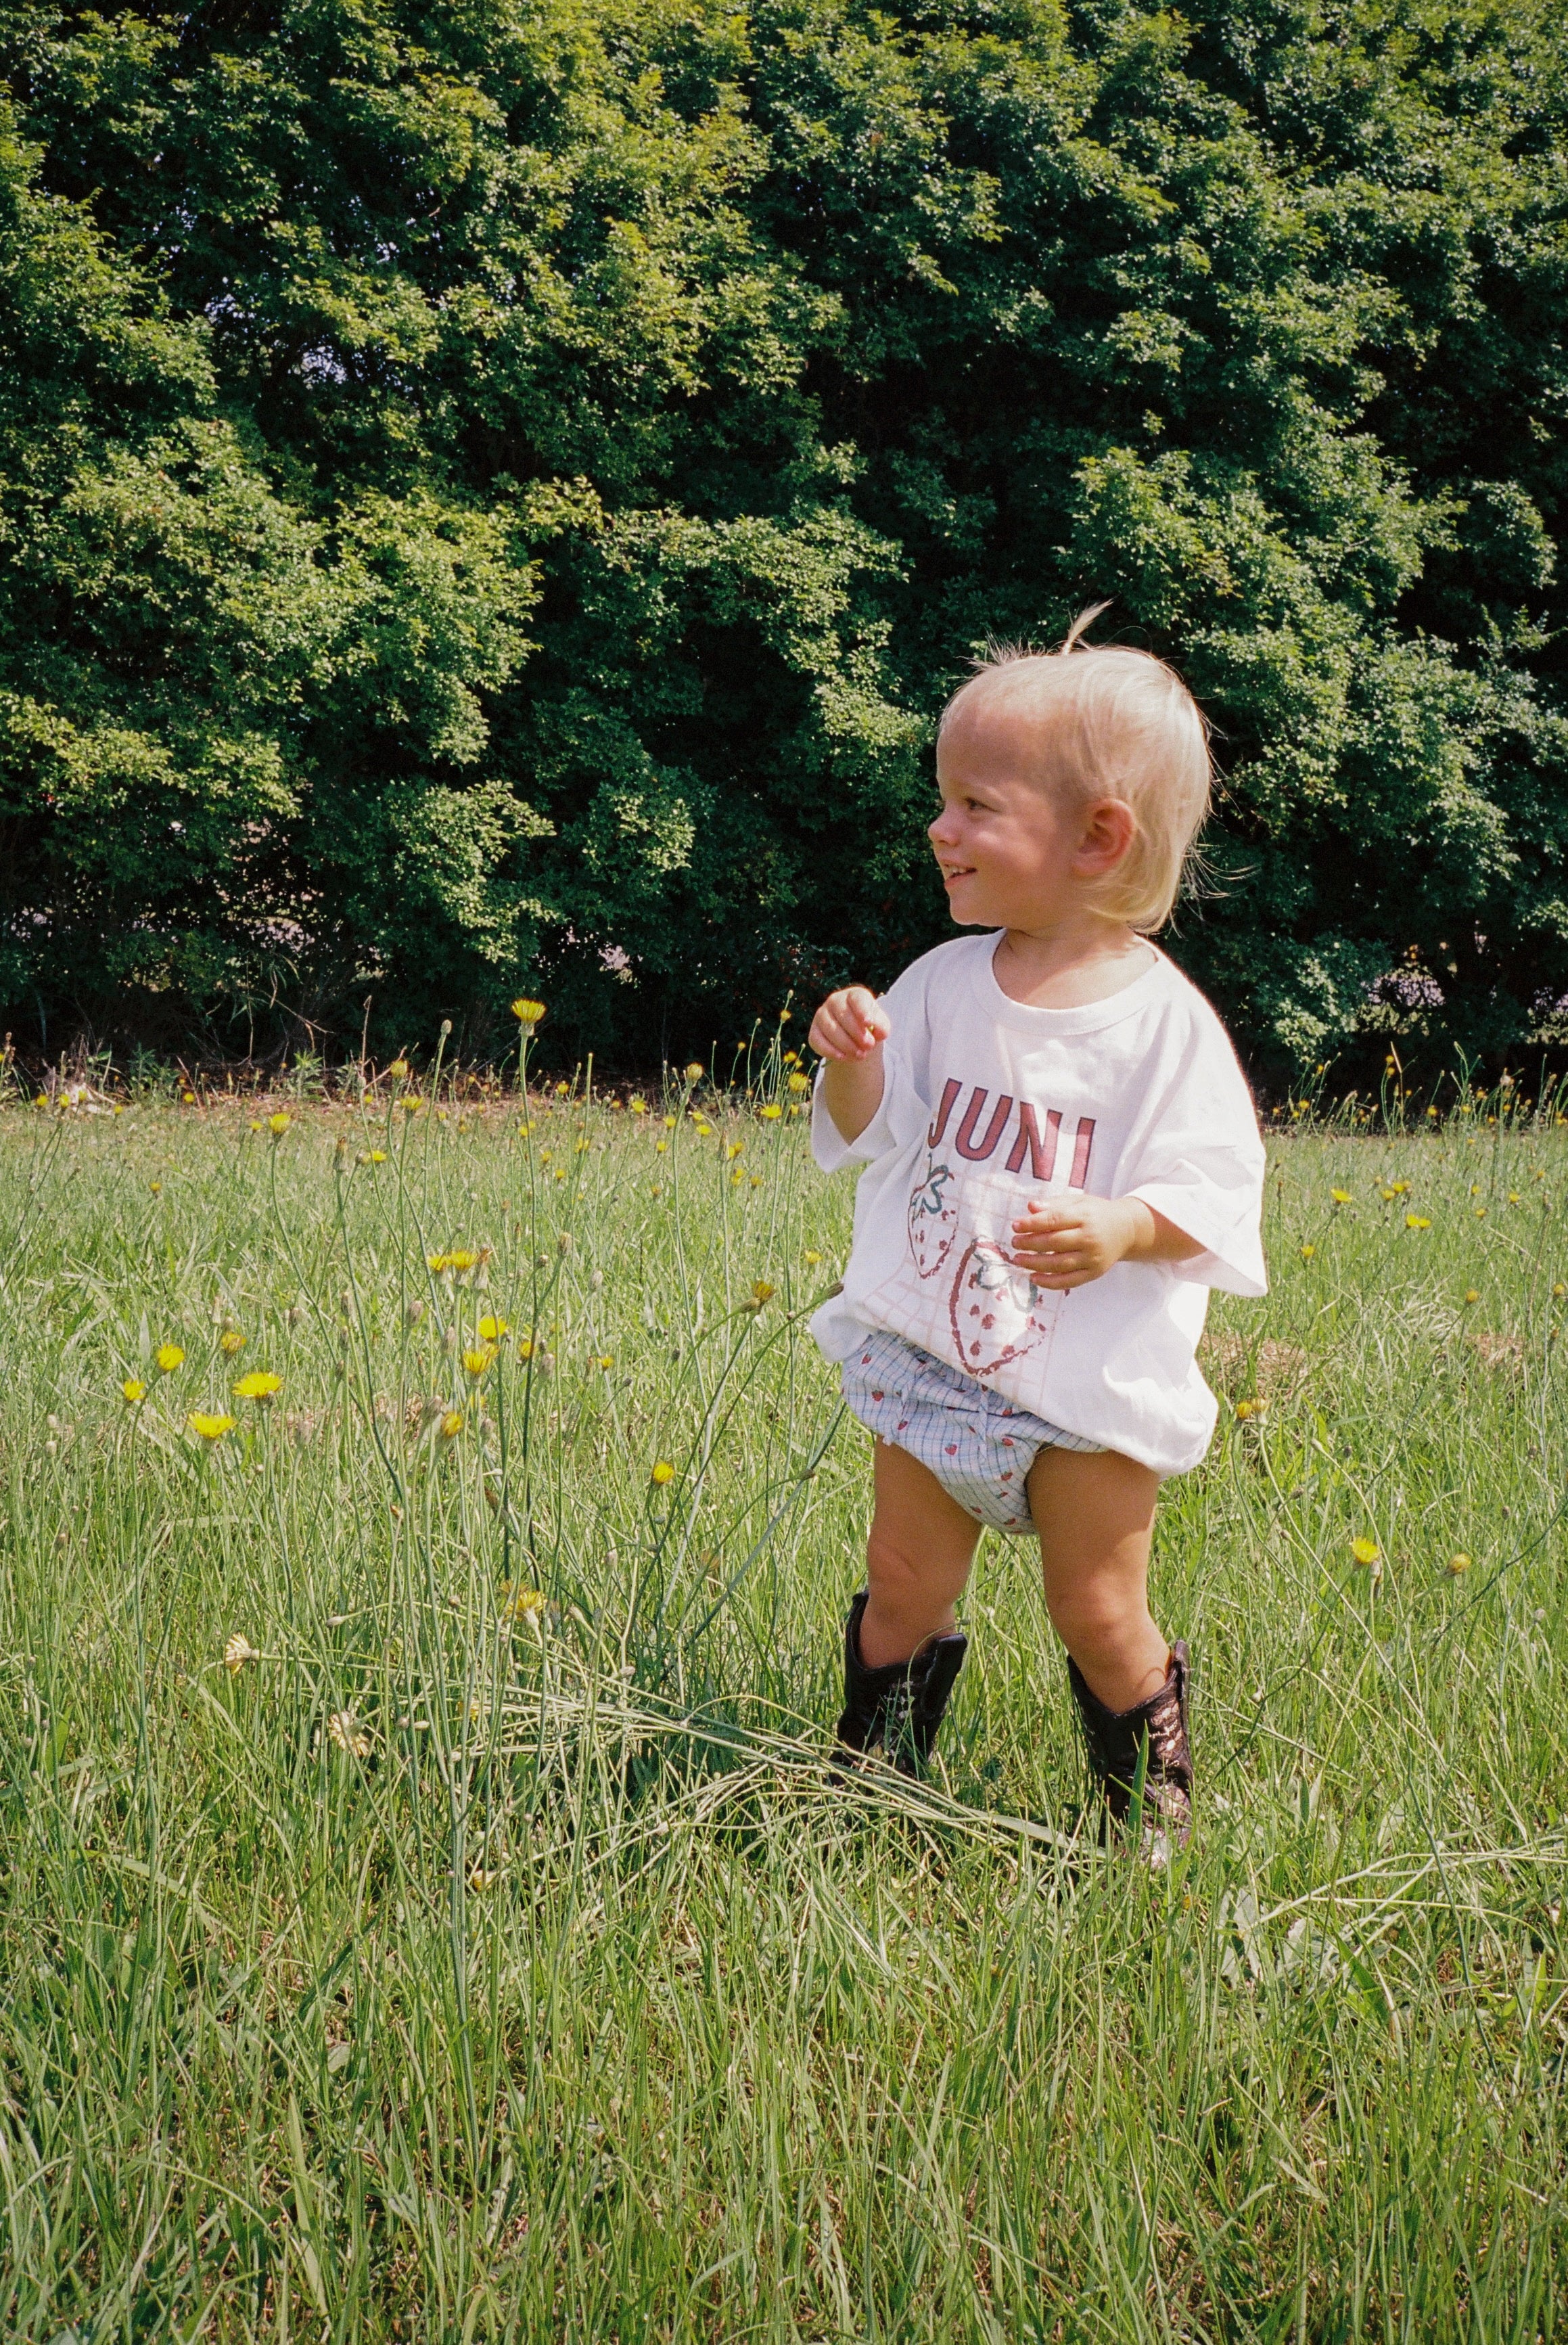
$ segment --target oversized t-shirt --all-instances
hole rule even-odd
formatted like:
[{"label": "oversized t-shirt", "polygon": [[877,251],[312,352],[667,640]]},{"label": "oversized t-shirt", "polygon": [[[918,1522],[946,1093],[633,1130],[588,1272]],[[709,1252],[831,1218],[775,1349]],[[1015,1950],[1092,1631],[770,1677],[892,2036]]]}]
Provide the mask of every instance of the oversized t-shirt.
[{"label": "oversized t-shirt", "polygon": [[[1189,1470],[1207,1451],[1218,1409],[1194,1359],[1211,1287],[1255,1297],[1267,1291],[1259,1231],[1264,1156],[1252,1100],[1214,1009],[1163,954],[1123,990],[1092,1004],[1063,1009],[1029,1006],[1006,996],[994,975],[995,932],[946,943],[910,966],[884,997],[892,1033],[884,1047],[885,1092],[876,1116],[854,1142],[845,1142],[816,1091],[813,1150],[824,1172],[861,1162],[853,1246],[841,1291],[815,1312],[811,1329],[829,1358],[845,1359],[868,1328],[890,1330],[1053,1425],[1168,1474]],[[1012,1262],[1011,1223],[1031,1202],[1075,1193],[1141,1199],[1205,1249],[1184,1263],[1124,1262],[1070,1293],[1046,1292]]]}]

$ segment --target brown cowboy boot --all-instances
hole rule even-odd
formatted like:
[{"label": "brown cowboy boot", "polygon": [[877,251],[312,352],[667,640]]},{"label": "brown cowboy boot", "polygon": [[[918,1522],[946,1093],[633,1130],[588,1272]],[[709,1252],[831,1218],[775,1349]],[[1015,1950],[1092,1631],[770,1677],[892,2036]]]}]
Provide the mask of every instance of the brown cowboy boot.
[{"label": "brown cowboy boot", "polygon": [[862,1663],[858,1632],[869,1594],[864,1589],[855,1596],[845,1626],[845,1705],[837,1725],[838,1742],[846,1751],[865,1755],[879,1747],[885,1759],[900,1771],[912,1775],[927,1761],[966,1650],[966,1638],[957,1633],[927,1639],[908,1660],[873,1669]]},{"label": "brown cowboy boot", "polygon": [[1129,1814],[1139,1762],[1147,1741],[1147,1758],[1142,1790],[1142,1843],[1152,1861],[1163,1863],[1172,1846],[1184,1846],[1191,1829],[1193,1770],[1188,1724],[1189,1650],[1179,1639],[1172,1646],[1166,1681],[1149,1700],[1120,1713],[1108,1710],[1093,1693],[1075,1661],[1068,1656],[1069,1680],[1082,1727],[1090,1774],[1111,1825],[1124,1826]]}]

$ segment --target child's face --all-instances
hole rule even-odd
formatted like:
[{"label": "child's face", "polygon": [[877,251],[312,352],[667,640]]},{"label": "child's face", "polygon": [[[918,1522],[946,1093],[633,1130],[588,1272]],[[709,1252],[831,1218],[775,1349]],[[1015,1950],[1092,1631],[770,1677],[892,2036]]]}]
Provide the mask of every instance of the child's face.
[{"label": "child's face", "polygon": [[1038,757],[1038,725],[978,697],[955,713],[937,747],[937,778],[944,807],[928,829],[944,878],[952,917],[959,924],[1032,929],[1055,923],[1083,908],[1083,886],[1115,866],[1131,836],[1131,811],[1114,799],[1067,811],[1033,775]]}]

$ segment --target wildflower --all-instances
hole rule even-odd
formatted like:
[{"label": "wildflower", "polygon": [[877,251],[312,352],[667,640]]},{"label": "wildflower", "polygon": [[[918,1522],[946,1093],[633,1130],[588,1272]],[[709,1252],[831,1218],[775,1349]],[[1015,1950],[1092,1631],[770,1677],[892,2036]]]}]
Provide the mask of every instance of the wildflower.
[{"label": "wildflower", "polygon": [[654,1485],[660,1487],[666,1485],[673,1478],[675,1469],[671,1462],[660,1458],[652,1466],[651,1479]]},{"label": "wildflower", "polygon": [[46,1092],[41,1091],[35,1096],[34,1103],[35,1107],[47,1108],[49,1104],[49,1099]]},{"label": "wildflower", "polygon": [[1450,1557],[1446,1568],[1452,1576],[1461,1577],[1472,1568],[1472,1558],[1467,1553],[1460,1552]]},{"label": "wildflower", "polygon": [[1351,1539],[1351,1553],[1357,1565],[1370,1568],[1381,1560],[1381,1549],[1377,1542],[1364,1535]]},{"label": "wildflower", "polygon": [[525,1029],[531,1029],[541,1021],[545,1013],[545,1005],[541,1002],[525,998],[520,998],[512,1002],[511,1010],[513,1015]]},{"label": "wildflower", "polygon": [[1508,1203],[1516,1204],[1522,1202],[1520,1193],[1516,1192],[1508,1192]]},{"label": "wildflower", "polygon": [[479,1320],[478,1332],[481,1341],[487,1344],[496,1344],[510,1332],[508,1323],[502,1318],[487,1315]]},{"label": "wildflower", "polygon": [[824,1258],[819,1251],[812,1249],[807,1249],[803,1256],[806,1264],[810,1266],[818,1266]]},{"label": "wildflower", "polygon": [[663,1119],[664,1128],[668,1131],[677,1128],[678,1119],[673,1115],[667,1115]]},{"label": "wildflower", "polygon": [[1340,1188],[1333,1188],[1330,1192],[1331,1200],[1336,1205],[1352,1203],[1352,1193]]},{"label": "wildflower", "polygon": [[450,1409],[442,1413],[438,1421],[438,1432],[440,1439],[445,1443],[449,1443],[457,1437],[463,1428],[464,1419],[462,1412],[456,1409]]},{"label": "wildflower", "polygon": [[1302,1245],[1300,1250],[1302,1261],[1310,1261],[1314,1258],[1316,1251],[1315,1245],[1309,1243]]},{"label": "wildflower", "polygon": [[226,1355],[232,1357],[243,1348],[247,1339],[239,1330],[230,1327],[225,1329],[219,1338],[220,1347]]},{"label": "wildflower", "polygon": [[605,1355],[597,1356],[597,1364],[601,1370],[608,1372],[612,1369],[614,1363],[612,1355]]},{"label": "wildflower", "polygon": [[387,1071],[392,1078],[400,1081],[408,1077],[410,1071],[407,1061],[400,1057],[391,1061]]},{"label": "wildflower", "polygon": [[237,1420],[230,1415],[194,1411],[187,1416],[187,1429],[196,1433],[208,1445],[216,1445],[236,1424]]},{"label": "wildflower", "polygon": [[776,1290],[772,1284],[760,1280],[754,1283],[751,1296],[751,1307],[760,1311],[774,1295]]},{"label": "wildflower", "polygon": [[503,1618],[519,1621],[529,1619],[537,1625],[545,1611],[546,1599],[543,1591],[509,1579],[502,1583],[500,1593],[500,1608]]},{"label": "wildflower", "polygon": [[235,1632],[226,1642],[223,1657],[225,1666],[232,1675],[237,1675],[248,1663],[258,1661],[261,1656],[258,1649],[251,1644],[242,1632]]},{"label": "wildflower", "polygon": [[638,1096],[633,1096],[629,1102],[630,1112],[635,1115],[645,1115],[648,1112],[646,1101]]},{"label": "wildflower", "polygon": [[189,1105],[196,1103],[194,1092],[187,1089],[181,1093],[182,1103]]},{"label": "wildflower", "polygon": [[743,1152],[744,1144],[744,1141],[737,1139],[725,1143],[724,1153],[726,1160],[733,1160]]},{"label": "wildflower", "polygon": [[693,1083],[701,1080],[705,1071],[703,1062],[693,1061],[688,1064],[685,1070],[686,1079]]},{"label": "wildflower", "polygon": [[127,1403],[134,1404],[138,1403],[146,1397],[147,1386],[137,1378],[128,1378],[123,1381],[121,1387],[123,1395]]},{"label": "wildflower", "polygon": [[248,1128],[253,1132],[259,1132],[261,1128],[260,1119],[250,1119]]},{"label": "wildflower", "polygon": [[155,1180],[149,1183],[150,1193],[156,1196],[161,1193],[162,1184],[160,1181]]},{"label": "wildflower", "polygon": [[669,1142],[662,1139],[655,1143],[655,1152],[661,1154],[668,1152]]},{"label": "wildflower", "polygon": [[1393,1201],[1398,1193],[1392,1186],[1384,1183],[1380,1185],[1380,1193],[1384,1202]]},{"label": "wildflower", "polygon": [[1561,1282],[1555,1282],[1553,1287],[1552,1292],[1554,1298],[1560,1299],[1568,1294],[1568,1285]]},{"label": "wildflower", "polygon": [[469,1886],[473,1892],[482,1893],[496,1883],[501,1876],[500,1868],[493,1868],[488,1870],[476,1866],[469,1873]]},{"label": "wildflower", "polygon": [[1472,1287],[1466,1289],[1462,1299],[1466,1304],[1472,1304],[1478,1302],[1481,1298],[1480,1291]]},{"label": "wildflower", "polygon": [[369,1755],[370,1739],[351,1710],[345,1709],[330,1714],[327,1721],[329,1735],[339,1749],[355,1759],[362,1759]]},{"label": "wildflower", "polygon": [[810,1087],[809,1077],[797,1071],[791,1073],[788,1079],[788,1087],[791,1091],[798,1094],[808,1091]]},{"label": "wildflower", "polygon": [[282,1379],[277,1375],[269,1372],[251,1371],[243,1376],[234,1385],[233,1391],[237,1397],[265,1402],[269,1402],[281,1388]]},{"label": "wildflower", "polygon": [[760,1112],[761,1119],[768,1121],[780,1120],[783,1112],[781,1107],[777,1102],[765,1105]]},{"label": "wildflower", "polygon": [[166,1343],[159,1346],[155,1355],[157,1365],[161,1373],[171,1374],[182,1365],[186,1356],[182,1348],[172,1343]]},{"label": "wildflower", "polygon": [[1244,1423],[1250,1421],[1264,1414],[1265,1405],[1261,1399],[1251,1398],[1239,1401],[1235,1406],[1235,1414],[1238,1420]]},{"label": "wildflower", "polygon": [[465,1350],[462,1356],[463,1366],[470,1378],[477,1381],[486,1374],[497,1355],[494,1345],[487,1344],[480,1347]]},{"label": "wildflower", "polygon": [[1405,1217],[1405,1226],[1410,1230],[1416,1231],[1428,1230],[1432,1226],[1430,1218],[1411,1213],[1408,1213]]},{"label": "wildflower", "polygon": [[287,1112],[279,1111],[272,1114],[268,1120],[268,1128],[274,1139],[279,1139],[289,1127],[292,1120]]},{"label": "wildflower", "polygon": [[1485,1218],[1487,1211],[1486,1206],[1479,1206],[1474,1209],[1474,1213],[1476,1218]]},{"label": "wildflower", "polygon": [[367,1160],[371,1166],[382,1164],[388,1161],[388,1152],[379,1150],[372,1150],[368,1152]]}]

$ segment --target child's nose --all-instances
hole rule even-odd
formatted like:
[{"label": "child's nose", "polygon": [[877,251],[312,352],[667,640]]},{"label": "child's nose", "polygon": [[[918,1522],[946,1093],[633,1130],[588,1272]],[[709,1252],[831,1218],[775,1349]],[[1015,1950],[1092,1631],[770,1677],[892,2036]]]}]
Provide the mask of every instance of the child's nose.
[{"label": "child's nose", "polygon": [[949,842],[955,835],[951,817],[951,809],[945,807],[928,826],[928,835],[934,844],[940,845]]}]

